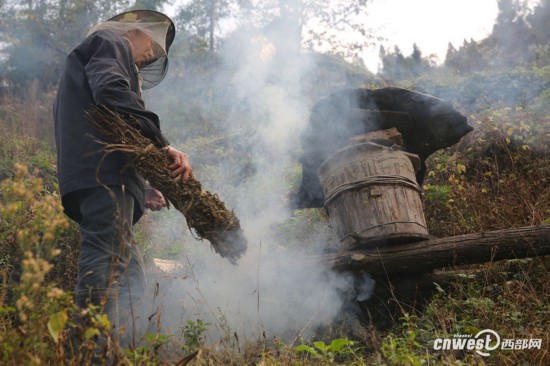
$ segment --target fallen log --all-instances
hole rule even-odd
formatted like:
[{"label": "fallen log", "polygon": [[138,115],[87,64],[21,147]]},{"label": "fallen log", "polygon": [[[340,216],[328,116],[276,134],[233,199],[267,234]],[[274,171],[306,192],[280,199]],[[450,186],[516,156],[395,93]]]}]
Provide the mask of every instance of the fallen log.
[{"label": "fallen log", "polygon": [[325,255],[324,261],[330,264],[336,269],[344,271],[365,271],[375,278],[385,278],[400,275],[414,275],[431,272],[436,269],[459,265],[481,263],[505,259],[523,258],[550,254],[550,225],[539,225],[525,227],[500,230],[433,239],[413,243],[391,244],[333,253]]}]

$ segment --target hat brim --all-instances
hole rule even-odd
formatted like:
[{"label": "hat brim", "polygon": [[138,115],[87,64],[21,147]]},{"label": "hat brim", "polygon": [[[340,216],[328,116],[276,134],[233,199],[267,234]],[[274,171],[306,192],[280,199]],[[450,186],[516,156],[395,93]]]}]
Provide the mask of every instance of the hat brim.
[{"label": "hat brim", "polygon": [[170,18],[164,14],[153,10],[133,10],[116,15],[103,22],[96,24],[88,31],[87,36],[101,29],[109,29],[122,35],[132,29],[137,29],[141,30],[145,33],[153,40],[155,47],[154,46],[155,59],[141,64],[139,68],[140,74],[143,78],[142,89],[149,89],[160,83],[164,78],[167,72],[168,66],[168,51],[174,40],[175,36],[175,28],[174,24]]}]

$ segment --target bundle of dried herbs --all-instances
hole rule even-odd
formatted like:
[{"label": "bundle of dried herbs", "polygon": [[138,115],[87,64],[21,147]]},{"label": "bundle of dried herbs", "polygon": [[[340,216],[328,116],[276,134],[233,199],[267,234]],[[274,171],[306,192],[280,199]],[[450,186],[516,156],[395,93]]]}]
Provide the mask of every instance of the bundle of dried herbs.
[{"label": "bundle of dried herbs", "polygon": [[181,181],[181,177],[174,178],[168,167],[170,159],[167,153],[156,145],[152,140],[142,135],[136,127],[137,122],[131,118],[124,117],[104,107],[91,108],[87,113],[87,118],[101,133],[108,137],[110,141],[98,141],[103,145],[105,154],[120,152],[128,155],[138,171],[152,186],[163,194],[167,201],[185,216],[188,227],[194,231],[200,240],[205,239],[209,241],[216,252],[234,264],[237,260],[247,249],[247,243],[240,226],[239,220],[233,211],[229,211],[222,200],[217,195],[202,189],[201,184],[192,174],[185,185]]}]

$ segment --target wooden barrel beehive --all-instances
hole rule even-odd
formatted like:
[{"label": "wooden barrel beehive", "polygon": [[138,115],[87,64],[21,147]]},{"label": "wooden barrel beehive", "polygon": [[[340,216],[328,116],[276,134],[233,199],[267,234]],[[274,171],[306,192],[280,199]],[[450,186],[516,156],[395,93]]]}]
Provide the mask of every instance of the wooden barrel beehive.
[{"label": "wooden barrel beehive", "polygon": [[387,243],[398,241],[415,241],[429,238],[425,221],[420,189],[414,174],[419,168],[419,156],[399,150],[399,146],[389,147],[371,142],[363,142],[346,146],[329,157],[322,163],[317,172],[325,197],[325,207],[328,212],[331,224],[336,233],[343,249],[350,249],[360,245],[378,242]]}]

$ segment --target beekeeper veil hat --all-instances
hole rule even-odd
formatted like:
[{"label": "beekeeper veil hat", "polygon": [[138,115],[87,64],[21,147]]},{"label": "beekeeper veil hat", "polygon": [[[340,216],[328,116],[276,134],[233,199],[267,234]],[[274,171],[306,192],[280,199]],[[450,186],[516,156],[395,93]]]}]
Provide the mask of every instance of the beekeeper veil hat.
[{"label": "beekeeper veil hat", "polygon": [[168,65],[168,52],[175,36],[175,26],[171,19],[165,15],[159,12],[148,10],[131,10],[117,15],[103,22],[96,24],[88,31],[86,37],[101,29],[107,29],[122,35],[131,30],[140,30],[149,36],[153,41],[153,47],[154,57],[139,65],[139,70],[140,74],[143,79],[142,89],[148,89],[154,87],[162,81],[167,73]]}]

